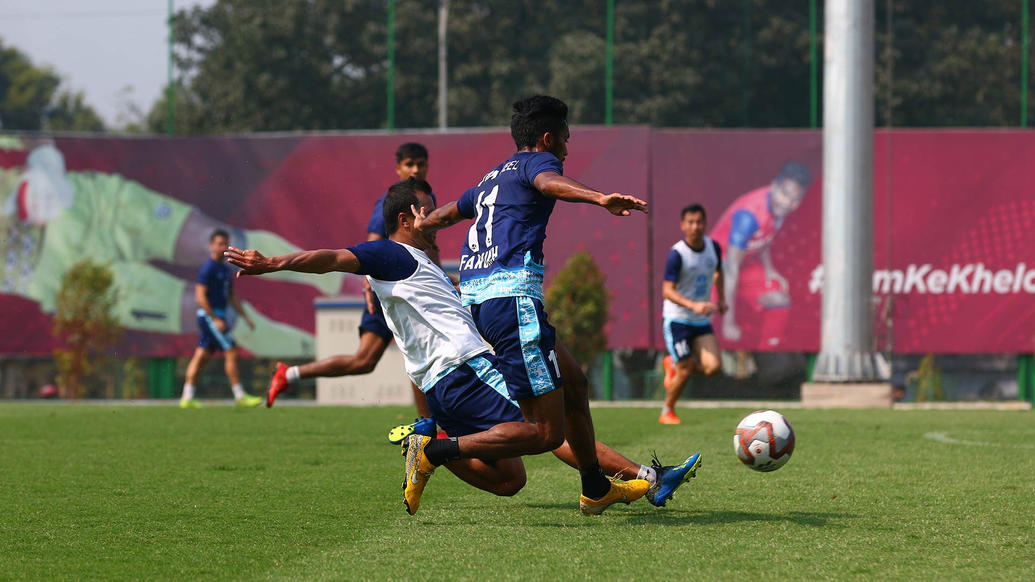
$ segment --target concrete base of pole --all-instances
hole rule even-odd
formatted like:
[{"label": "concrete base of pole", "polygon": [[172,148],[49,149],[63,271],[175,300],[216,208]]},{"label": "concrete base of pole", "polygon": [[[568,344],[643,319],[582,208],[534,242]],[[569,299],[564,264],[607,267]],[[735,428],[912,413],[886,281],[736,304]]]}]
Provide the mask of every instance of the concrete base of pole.
[{"label": "concrete base of pole", "polygon": [[810,408],[891,408],[893,403],[892,391],[893,387],[891,383],[841,383],[810,382],[802,384],[801,389],[802,407]]}]

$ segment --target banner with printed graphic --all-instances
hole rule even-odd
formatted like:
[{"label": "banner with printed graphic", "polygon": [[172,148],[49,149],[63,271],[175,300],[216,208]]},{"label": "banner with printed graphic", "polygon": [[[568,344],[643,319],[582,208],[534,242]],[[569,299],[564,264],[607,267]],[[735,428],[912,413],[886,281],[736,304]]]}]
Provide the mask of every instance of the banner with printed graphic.
[{"label": "banner with printed graphic", "polygon": [[[875,137],[873,318],[877,346],[901,353],[1031,353],[1035,332],[1035,178],[1029,170],[1035,160],[1035,137],[1026,132],[980,131],[879,131]],[[723,348],[762,351],[818,351],[822,289],[822,192],[821,135],[817,132],[714,132],[658,131],[651,136],[655,215],[673,216],[684,201],[701,200],[709,214],[709,234],[723,245],[730,312],[712,321]],[[654,265],[662,264],[666,252],[681,235],[674,217],[666,230],[654,222]],[[689,193],[675,201],[670,194],[681,190]]]},{"label": "banner with printed graphic", "polygon": [[[344,247],[364,240],[373,203],[395,179],[395,148],[405,141],[419,141],[430,149],[429,178],[440,204],[449,203],[514,151],[508,130],[466,132],[173,138],[0,137],[0,245],[4,262],[0,282],[0,354],[45,355],[52,351],[51,323],[62,275],[81,259],[109,264],[117,282],[119,319],[128,330],[117,351],[123,355],[188,356],[197,341],[193,284],[214,228],[228,230],[232,244],[277,254],[308,248]],[[588,249],[606,274],[613,301],[607,330],[610,347],[662,348],[661,285],[667,253],[680,238],[679,211],[693,201],[705,205],[709,234],[722,245],[730,312],[713,318],[713,328],[723,348],[762,351],[817,351],[821,297],[822,140],[817,131],[707,131],[575,127],[564,174],[603,191],[628,193],[650,201],[650,213],[618,218],[593,205],[557,203],[545,242],[548,284],[573,251]],[[878,345],[902,353],[945,352],[1032,352],[1035,333],[1035,179],[1031,175],[1035,136],[1017,131],[899,131],[877,134],[875,145],[874,322]],[[359,293],[361,284],[355,275],[281,275],[235,279],[235,288],[257,328],[238,325],[233,333],[246,352],[275,358],[312,355],[316,296]],[[441,231],[438,241],[446,267],[457,262],[468,224]]]}]

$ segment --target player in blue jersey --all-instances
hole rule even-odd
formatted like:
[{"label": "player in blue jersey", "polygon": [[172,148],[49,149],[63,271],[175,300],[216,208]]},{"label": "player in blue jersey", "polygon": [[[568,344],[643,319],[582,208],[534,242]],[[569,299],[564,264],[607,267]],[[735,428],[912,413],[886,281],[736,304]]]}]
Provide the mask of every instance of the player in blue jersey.
[{"label": "player in blue jersey", "polygon": [[180,403],[181,408],[196,408],[202,406],[195,398],[195,384],[202,369],[215,352],[223,351],[225,359],[224,369],[230,383],[235,400],[239,406],[255,406],[262,403],[262,398],[247,394],[240,383],[237,348],[231,333],[233,322],[231,307],[254,329],[254,324],[242,307],[233,287],[233,273],[230,267],[224,263],[224,253],[228,247],[229,235],[227,231],[215,230],[209,237],[209,259],[200,267],[195,287],[195,297],[199,306],[197,313],[199,329],[199,343],[188,365]]},{"label": "player in blue jersey", "polygon": [[[385,321],[381,305],[370,291],[369,285],[364,278],[364,293],[368,308],[362,315],[359,327],[360,343],[358,350],[352,355],[338,355],[291,367],[278,361],[267,394],[266,402],[268,407],[272,406],[279,393],[303,379],[321,377],[335,377],[368,374],[374,370],[392,339],[392,334]],[[421,143],[407,142],[397,147],[395,171],[400,180],[414,179],[422,181],[426,179],[428,168],[428,151]],[[386,239],[388,235],[383,216],[383,205],[386,193],[376,200],[367,228],[367,241]],[[414,399],[419,417],[431,417],[423,393],[413,385]],[[434,262],[439,264],[437,247],[428,251]]]},{"label": "player in blue jersey", "polygon": [[[681,424],[673,409],[691,374],[713,375],[721,369],[720,351],[710,320],[711,314],[726,312],[724,296],[721,250],[719,243],[704,235],[706,224],[706,210],[699,204],[692,204],[682,209],[680,225],[684,237],[672,247],[667,258],[662,289],[664,299],[663,308],[663,327],[668,355],[664,358],[666,374],[664,381],[666,396],[659,420],[660,424]],[[718,303],[711,302],[713,283],[718,294]]]},{"label": "player in blue jersey", "polygon": [[567,122],[567,105],[554,97],[536,96],[514,103],[510,129],[518,152],[485,175],[478,185],[466,191],[459,200],[417,219],[418,228],[427,234],[469,218],[474,222],[461,249],[460,284],[463,304],[470,307],[479,332],[493,346],[498,365],[527,422],[536,427],[541,450],[551,450],[566,439],[582,478],[583,495],[592,499],[604,495],[609,488],[596,452],[594,430],[588,402],[588,381],[580,366],[557,339],[543,309],[544,241],[547,223],[557,200],[595,204],[618,216],[628,216],[634,211],[646,212],[646,201],[618,193],[605,194],[564,176],[562,163],[566,157],[570,132]]},{"label": "player in blue jersey", "polygon": [[[436,419],[453,437],[435,440],[413,433],[403,441],[407,458],[404,498],[408,513],[416,513],[424,487],[437,466],[443,465],[470,484],[500,495],[512,495],[523,487],[526,475],[519,455],[543,453],[537,423],[525,420],[513,395],[476,330],[471,314],[461,304],[452,284],[423,251],[434,243],[416,230],[411,210],[434,208],[429,196],[410,180],[392,186],[384,206],[390,241],[371,241],[338,251],[320,250],[267,258],[254,251],[228,250],[229,261],[243,268],[243,274],[258,274],[280,270],[321,273],[336,270],[367,275],[384,308],[388,323],[404,355],[408,374],[425,392]],[[608,483],[609,491],[598,499],[580,498],[580,506],[586,514],[599,514],[612,503],[631,501],[647,493],[655,505],[663,505],[678,485],[693,476],[700,463],[698,454],[679,467],[647,467],[633,463],[601,443],[594,443],[609,472],[632,479],[626,483]],[[568,464],[576,463],[570,448],[565,445],[553,452]]]}]

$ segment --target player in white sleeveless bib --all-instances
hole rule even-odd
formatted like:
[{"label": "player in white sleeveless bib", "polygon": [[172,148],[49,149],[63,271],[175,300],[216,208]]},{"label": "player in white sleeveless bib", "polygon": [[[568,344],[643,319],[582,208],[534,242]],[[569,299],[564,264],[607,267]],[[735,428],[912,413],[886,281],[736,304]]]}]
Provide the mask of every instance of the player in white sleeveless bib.
[{"label": "player in white sleeveless bib", "polygon": [[[408,512],[416,513],[424,487],[436,467],[443,464],[465,482],[498,495],[513,495],[525,485],[525,472],[520,456],[548,452],[542,448],[537,417],[525,418],[520,402],[516,402],[481,338],[469,311],[461,305],[460,298],[449,280],[421,249],[433,243],[413,227],[413,210],[434,208],[425,188],[415,188],[411,180],[394,185],[385,200],[385,217],[390,239],[362,243],[346,249],[309,251],[268,258],[253,250],[227,249],[228,261],[242,268],[242,274],[254,275],[282,270],[316,273],[339,271],[366,275],[381,303],[389,326],[404,356],[408,375],[425,394],[435,421],[452,437],[438,440],[413,433],[402,442],[407,462],[403,498]],[[684,466],[638,465],[598,441],[596,451],[604,470],[630,480],[612,483],[606,495],[589,503],[579,499],[584,512],[596,514],[614,502],[627,503],[657,489],[651,500],[655,505],[664,505],[674,489],[694,475],[699,464],[699,455],[693,455]],[[566,441],[553,453],[574,468],[575,457]]]},{"label": "player in white sleeveless bib", "polygon": [[[727,308],[724,298],[721,249],[717,242],[704,235],[706,227],[705,209],[699,204],[692,204],[682,209],[680,227],[685,237],[673,245],[667,259],[663,284],[663,327],[668,355],[664,358],[666,398],[659,420],[660,424],[681,424],[674,407],[690,376],[695,373],[711,375],[720,371],[721,363],[718,343],[710,322],[713,312],[724,313]],[[713,284],[717,292],[718,304],[712,301]]]}]

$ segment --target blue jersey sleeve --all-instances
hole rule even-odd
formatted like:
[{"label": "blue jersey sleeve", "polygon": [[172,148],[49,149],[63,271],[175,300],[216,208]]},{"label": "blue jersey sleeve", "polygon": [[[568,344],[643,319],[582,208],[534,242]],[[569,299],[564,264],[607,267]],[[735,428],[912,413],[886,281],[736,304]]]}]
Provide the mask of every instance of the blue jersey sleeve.
[{"label": "blue jersey sleeve", "polygon": [[717,263],[716,270],[721,272],[722,268],[722,248],[718,241],[714,240],[710,241],[713,243],[715,252],[717,259]]},{"label": "blue jersey sleeve", "polygon": [[537,176],[544,172],[553,172],[563,176],[563,167],[561,163],[552,153],[546,152],[541,152],[530,157],[524,165],[524,174],[523,176],[529,187],[534,189],[534,181]]},{"label": "blue jersey sleeve", "polygon": [[746,249],[748,242],[757,230],[759,226],[757,219],[751,212],[742,209],[735,212],[732,218],[728,245],[742,249]]},{"label": "blue jersey sleeve", "polygon": [[681,255],[673,248],[667,258],[665,266],[664,279],[665,281],[678,282],[682,265]]},{"label": "blue jersey sleeve", "polygon": [[475,207],[477,200],[477,187],[466,190],[457,201],[457,209],[460,215],[468,219],[474,218],[476,214]]},{"label": "blue jersey sleeve", "polygon": [[416,259],[404,248],[399,244],[389,240],[379,240],[366,242],[346,248],[356,256],[360,264],[360,268],[356,273],[362,275],[368,275],[376,279],[384,281],[397,281],[405,279],[412,275],[416,270],[418,265]]},{"label": "blue jersey sleeve", "polygon": [[384,238],[388,237],[383,216],[384,194],[376,202],[370,218],[368,222],[367,231],[369,233],[376,234]]}]

